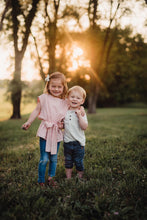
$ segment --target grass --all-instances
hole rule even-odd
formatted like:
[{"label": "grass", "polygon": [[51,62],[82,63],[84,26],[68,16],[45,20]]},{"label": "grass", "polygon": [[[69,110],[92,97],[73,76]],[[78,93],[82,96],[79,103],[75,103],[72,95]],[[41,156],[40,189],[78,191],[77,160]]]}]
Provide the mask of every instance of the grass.
[{"label": "grass", "polygon": [[24,121],[29,117],[26,113],[21,120],[5,120],[0,122],[0,130],[1,134],[0,139],[0,199],[1,203],[0,210],[0,219],[5,220],[17,220],[21,219],[28,220],[87,220],[106,219],[145,220],[147,217],[145,210],[146,194],[146,188],[147,160],[146,156],[147,134],[147,112],[146,108],[107,108],[103,109],[98,109],[96,115],[88,115],[89,126],[86,132],[87,141],[86,146],[86,152],[84,162],[85,168],[84,181],[79,181],[74,170],[72,180],[68,182],[65,178],[63,148],[62,143],[59,151],[57,171],[55,179],[58,183],[58,188],[52,188],[48,187],[40,188],[37,184],[39,153],[39,139],[35,137],[40,121],[36,120],[28,131],[21,130],[20,128]]}]

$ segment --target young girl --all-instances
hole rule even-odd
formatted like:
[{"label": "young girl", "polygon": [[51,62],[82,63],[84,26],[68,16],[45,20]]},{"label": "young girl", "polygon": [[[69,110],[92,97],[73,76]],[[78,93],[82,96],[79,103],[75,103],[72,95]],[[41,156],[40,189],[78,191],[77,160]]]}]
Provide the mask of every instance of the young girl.
[{"label": "young girl", "polygon": [[57,156],[59,148],[60,143],[63,139],[63,135],[62,131],[58,127],[58,123],[60,123],[63,118],[64,118],[67,111],[68,107],[67,101],[65,100],[65,96],[67,92],[67,84],[65,76],[61,73],[59,72],[55,72],[46,78],[47,83],[43,94],[38,97],[38,101],[37,105],[35,109],[31,114],[27,122],[22,125],[22,128],[26,130],[30,127],[32,123],[35,119],[38,116],[42,121],[37,132],[37,136],[41,137],[40,138],[40,160],[38,170],[38,183],[42,186],[44,186],[45,182],[45,175],[47,162],[49,161],[48,182],[49,185],[55,186],[56,183],[53,181],[52,177],[54,177],[56,172],[57,160]]}]

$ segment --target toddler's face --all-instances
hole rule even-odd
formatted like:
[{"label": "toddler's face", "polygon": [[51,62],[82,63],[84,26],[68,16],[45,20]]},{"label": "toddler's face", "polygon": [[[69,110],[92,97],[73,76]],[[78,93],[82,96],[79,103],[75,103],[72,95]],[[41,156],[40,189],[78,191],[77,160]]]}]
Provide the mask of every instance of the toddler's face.
[{"label": "toddler's face", "polygon": [[71,109],[76,109],[81,105],[85,102],[84,101],[82,93],[81,93],[77,91],[71,91],[69,95],[68,94],[68,98],[69,104]]}]

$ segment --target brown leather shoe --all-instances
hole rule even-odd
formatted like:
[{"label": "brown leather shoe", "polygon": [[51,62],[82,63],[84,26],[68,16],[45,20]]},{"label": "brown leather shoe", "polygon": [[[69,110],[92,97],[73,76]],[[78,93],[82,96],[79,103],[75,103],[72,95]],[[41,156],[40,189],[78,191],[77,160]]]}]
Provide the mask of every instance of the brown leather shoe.
[{"label": "brown leather shoe", "polygon": [[45,185],[45,184],[41,182],[42,183],[37,183],[42,187],[46,186]]}]

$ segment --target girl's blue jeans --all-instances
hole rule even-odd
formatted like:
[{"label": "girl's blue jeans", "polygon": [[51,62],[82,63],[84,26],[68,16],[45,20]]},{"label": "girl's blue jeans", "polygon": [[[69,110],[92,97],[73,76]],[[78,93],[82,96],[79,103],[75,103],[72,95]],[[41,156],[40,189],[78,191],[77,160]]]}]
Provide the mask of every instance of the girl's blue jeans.
[{"label": "girl's blue jeans", "polygon": [[50,152],[46,152],[45,150],[46,146],[46,140],[42,138],[40,138],[40,159],[38,169],[38,183],[45,183],[45,179],[46,167],[49,160],[49,165],[48,176],[52,177],[55,176],[57,164],[57,160],[58,152],[60,144],[60,142],[57,143],[57,154],[53,155],[52,156]]}]

